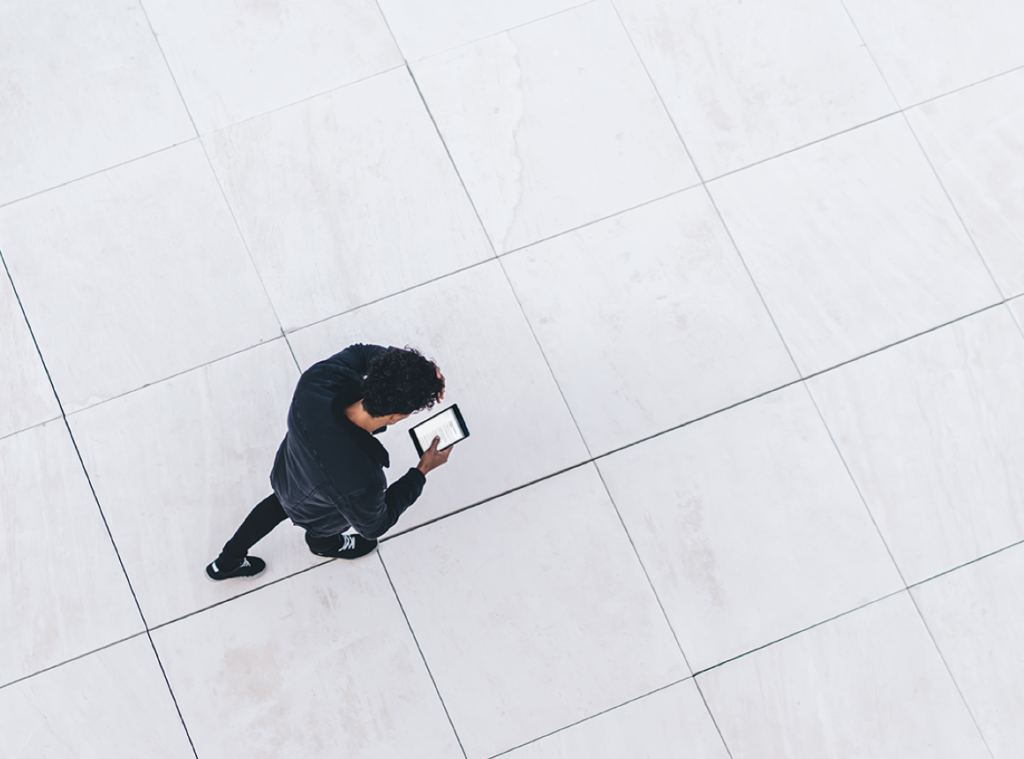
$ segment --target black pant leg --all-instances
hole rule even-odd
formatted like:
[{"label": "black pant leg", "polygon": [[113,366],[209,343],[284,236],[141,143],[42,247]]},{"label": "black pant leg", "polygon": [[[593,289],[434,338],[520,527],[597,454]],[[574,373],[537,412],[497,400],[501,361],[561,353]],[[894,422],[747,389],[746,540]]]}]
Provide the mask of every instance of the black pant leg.
[{"label": "black pant leg", "polygon": [[237,566],[246,556],[250,548],[267,535],[287,517],[276,495],[272,494],[256,505],[233,536],[225,545],[217,561],[221,568]]}]

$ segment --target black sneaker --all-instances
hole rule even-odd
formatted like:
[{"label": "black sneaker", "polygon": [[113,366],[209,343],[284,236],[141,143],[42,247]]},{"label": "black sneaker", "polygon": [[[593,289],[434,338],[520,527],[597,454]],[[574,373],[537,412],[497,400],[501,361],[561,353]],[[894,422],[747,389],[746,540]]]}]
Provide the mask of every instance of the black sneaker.
[{"label": "black sneaker", "polygon": [[349,534],[341,536],[337,547],[324,551],[315,551],[311,550],[314,554],[325,557],[348,559],[355,559],[370,553],[378,544],[377,539],[367,539],[357,534]]},{"label": "black sneaker", "polygon": [[232,569],[221,569],[216,560],[206,567],[206,573],[209,579],[216,581],[239,577],[247,578],[256,576],[263,572],[266,567],[265,561],[257,557],[249,556],[244,559],[240,565]]}]

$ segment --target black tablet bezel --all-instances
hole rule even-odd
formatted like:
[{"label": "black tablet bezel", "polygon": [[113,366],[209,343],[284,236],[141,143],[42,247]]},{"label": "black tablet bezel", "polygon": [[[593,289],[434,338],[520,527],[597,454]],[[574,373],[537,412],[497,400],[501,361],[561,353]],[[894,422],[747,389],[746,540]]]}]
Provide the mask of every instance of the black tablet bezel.
[{"label": "black tablet bezel", "polygon": [[455,418],[459,425],[463,433],[463,437],[438,451],[445,450],[464,440],[470,436],[470,432],[465,422],[460,409],[457,404],[453,405],[440,411],[428,418],[411,427],[409,433],[415,448],[419,456],[422,457],[424,453],[415,432],[417,428],[431,421],[438,416],[450,412],[454,412]]}]

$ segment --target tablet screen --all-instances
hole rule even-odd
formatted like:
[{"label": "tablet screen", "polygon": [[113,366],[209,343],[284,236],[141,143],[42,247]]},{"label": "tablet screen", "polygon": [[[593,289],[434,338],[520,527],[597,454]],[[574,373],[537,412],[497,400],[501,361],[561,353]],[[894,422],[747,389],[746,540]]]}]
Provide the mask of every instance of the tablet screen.
[{"label": "tablet screen", "polygon": [[441,437],[438,446],[439,451],[467,437],[457,416],[454,406],[412,428],[421,449],[425,451],[431,446],[434,436]]}]

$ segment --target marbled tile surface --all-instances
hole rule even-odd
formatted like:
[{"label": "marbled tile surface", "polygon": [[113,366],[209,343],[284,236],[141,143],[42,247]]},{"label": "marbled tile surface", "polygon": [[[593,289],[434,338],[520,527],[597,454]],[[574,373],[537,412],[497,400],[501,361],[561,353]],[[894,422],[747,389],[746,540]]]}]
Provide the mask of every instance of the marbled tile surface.
[{"label": "marbled tile surface", "polygon": [[690,674],[594,466],[587,465],[386,543],[380,553],[469,759],[492,756],[580,719],[663,687]]},{"label": "marbled tile surface", "polygon": [[196,725],[189,731],[199,756],[231,756],[241,744],[253,759],[345,753],[354,759],[402,759],[416,755],[452,759],[463,755],[378,556],[373,555],[354,562],[335,561],[154,632],[153,638],[186,724]]},{"label": "marbled tile surface", "polygon": [[296,329],[478,262],[494,254],[408,72],[404,67],[204,137],[210,156],[261,277],[286,330]]},{"label": "marbled tile surface", "polygon": [[371,0],[253,3],[247,0],[146,0],[146,10],[199,133],[212,131],[401,65],[402,59],[376,3]]},{"label": "marbled tile surface", "polygon": [[702,176],[707,180],[896,111],[896,104],[840,2],[801,0],[767,3],[713,0],[681,3],[670,0],[621,0],[616,5]]},{"label": "marbled tile surface", "polygon": [[1024,337],[1004,307],[997,307],[811,380],[809,387],[907,583],[918,582],[1024,538],[1024,467],[1024,396],[1019,392],[1024,369]]},{"label": "marbled tile surface", "polygon": [[0,438],[40,423],[60,417],[60,408],[36,348],[15,293],[8,278],[0,275],[0,356],[4,357],[4,369],[0,376],[0,396],[6,400],[0,407]]},{"label": "marbled tile surface", "polygon": [[199,143],[194,141],[0,209],[0,231],[4,255],[65,411],[70,413],[254,345],[280,334],[280,327]]},{"label": "marbled tile surface", "polygon": [[[473,759],[854,759],[1018,759],[1020,550],[1024,542],[1024,300],[1022,7],[1018,0],[778,0],[772,3],[648,0],[127,0],[0,2],[0,642],[0,755],[19,759],[297,757]],[[287,519],[250,551],[268,564],[257,578],[209,582],[203,570],[263,497],[300,371],[356,342],[417,347],[438,363],[471,431],[371,555],[352,562],[316,558]],[[391,482],[418,462],[408,430],[439,407],[390,428]]]},{"label": "marbled tile surface", "polygon": [[321,562],[305,545],[302,531],[285,522],[251,552],[269,563],[265,575],[247,582],[211,583],[204,574],[204,566],[215,558],[255,504],[271,493],[269,476],[278,446],[285,433],[288,402],[299,375],[284,340],[276,341],[70,416],[70,422],[97,495],[146,619],[151,626],[168,622]]},{"label": "marbled tile surface", "polygon": [[190,139],[196,135],[142,7],[137,1],[98,0],[85,4],[71,4],[56,0],[5,3],[0,13],[0,133],[0,205]]},{"label": "marbled tile surface", "polygon": [[844,5],[901,105],[906,107],[1024,65],[1024,47],[1020,46],[1019,31],[1024,25],[1024,6],[1014,0],[952,0],[938,7],[926,0],[902,0],[896,3],[883,3],[876,0],[844,0]]},{"label": "marbled tile surface", "polygon": [[0,440],[0,496],[3,540],[0,567],[4,580],[0,587],[0,638],[5,642],[0,651],[0,686],[142,631],[144,627],[118,559],[65,425],[60,419]]},{"label": "marbled tile surface", "polygon": [[1018,644],[1024,632],[1024,547],[1018,545],[915,587],[911,591],[924,619],[985,737],[994,757],[1001,759],[1014,757],[1024,743],[1024,728],[1019,717],[1024,706],[1019,685],[1024,674],[1024,657]]},{"label": "marbled tile surface", "polygon": [[597,1],[413,64],[412,71],[494,246],[500,254],[698,183],[697,175],[609,0]]},{"label": "marbled tile surface", "polygon": [[728,754],[694,682],[689,680],[654,693],[508,753],[508,759],[575,759],[586,756],[590,759],[619,759],[623,757],[645,757],[649,759],[673,759],[681,755],[691,759],[727,759]]},{"label": "marbled tile surface", "polygon": [[[503,257],[502,263],[592,454],[604,453],[797,379],[796,369],[704,189],[696,188]],[[658,335],[653,344],[646,336]]]},{"label": "marbled tile surface", "polygon": [[4,756],[13,759],[29,759],[74,757],[78,759],[130,759],[142,753],[154,759],[186,759],[194,754],[150,642],[145,635],[139,635],[87,657],[0,690],[0,730],[4,737]]},{"label": "marbled tile surface", "polygon": [[805,388],[797,386],[785,389],[605,458],[598,465],[693,670],[702,670],[903,588],[900,577]]},{"label": "marbled tile surface", "polygon": [[1011,73],[924,104],[907,112],[909,121],[1005,296],[1024,294],[1024,70]]},{"label": "marbled tile surface", "polygon": [[788,759],[795,756],[834,759],[852,756],[869,756],[884,759],[915,757],[934,759],[983,759],[990,756],[975,724],[910,598],[903,592],[698,676],[704,695],[734,759]]},{"label": "marbled tile surface", "polygon": [[897,115],[710,183],[709,188],[799,368],[805,376],[859,356],[999,301],[998,291],[902,116]]},{"label": "marbled tile surface", "polygon": [[463,45],[586,3],[588,0],[518,0],[514,3],[497,0],[380,0],[379,4],[405,57],[413,61]]}]

